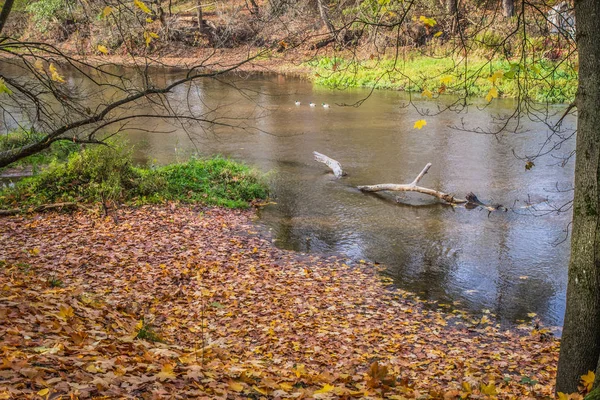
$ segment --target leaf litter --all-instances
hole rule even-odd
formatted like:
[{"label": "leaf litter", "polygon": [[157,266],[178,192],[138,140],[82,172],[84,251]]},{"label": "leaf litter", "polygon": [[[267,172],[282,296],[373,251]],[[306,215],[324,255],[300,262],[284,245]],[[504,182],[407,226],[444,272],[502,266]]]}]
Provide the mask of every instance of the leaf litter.
[{"label": "leaf litter", "polygon": [[[390,287],[374,265],[363,261],[354,264],[343,258],[301,254],[278,249],[252,225],[253,211],[206,209],[169,205],[120,210],[118,225],[112,218],[101,218],[90,213],[49,213],[0,219],[0,399],[110,398],[303,399],[358,398],[421,399],[524,399],[553,398],[559,342],[541,328],[523,326],[513,330],[503,330],[487,316],[478,320],[460,311],[435,310],[410,293]],[[58,279],[62,285],[49,284]]]}]

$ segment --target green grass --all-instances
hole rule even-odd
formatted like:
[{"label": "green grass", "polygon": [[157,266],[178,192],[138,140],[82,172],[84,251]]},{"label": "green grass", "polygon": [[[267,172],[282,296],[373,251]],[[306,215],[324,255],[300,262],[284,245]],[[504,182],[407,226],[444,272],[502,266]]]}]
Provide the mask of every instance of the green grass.
[{"label": "green grass", "polygon": [[489,78],[497,71],[503,71],[504,77],[496,80],[495,85],[501,97],[515,97],[526,94],[532,100],[545,103],[560,103],[573,101],[577,87],[578,76],[574,67],[568,63],[557,64],[546,60],[527,60],[524,64],[501,59],[491,61],[475,57],[468,59],[468,64],[449,57],[436,58],[428,56],[416,55],[396,61],[389,58],[381,60],[351,61],[340,58],[324,57],[309,63],[314,71],[314,83],[331,88],[366,87],[372,88],[400,90],[421,93],[427,89],[435,96],[441,91],[447,94],[466,95],[470,97],[485,97],[493,86]]},{"label": "green grass", "polygon": [[124,143],[116,143],[111,146],[91,146],[77,153],[71,154],[66,162],[54,161],[38,175],[20,181],[13,187],[6,188],[0,191],[0,208],[18,207],[23,208],[52,203],[65,202],[94,203],[107,201],[135,205],[156,204],[173,201],[238,208],[248,207],[253,200],[263,199],[268,196],[267,186],[258,172],[242,164],[219,157],[208,159],[193,158],[186,162],[154,168],[142,168],[134,166],[132,160],[132,149]]}]

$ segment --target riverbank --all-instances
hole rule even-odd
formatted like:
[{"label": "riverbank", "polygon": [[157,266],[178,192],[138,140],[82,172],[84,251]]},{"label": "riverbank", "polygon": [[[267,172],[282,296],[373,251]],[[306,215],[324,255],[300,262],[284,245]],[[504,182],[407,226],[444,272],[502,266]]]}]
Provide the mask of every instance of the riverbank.
[{"label": "riverbank", "polygon": [[137,396],[220,398],[337,398],[341,397],[436,398],[466,396],[473,398],[551,398],[559,344],[543,330],[534,329],[535,323],[514,331],[501,331],[486,317],[476,321],[458,312],[433,311],[407,292],[391,290],[372,264],[348,265],[348,260],[305,255],[278,249],[251,224],[254,212],[169,204],[121,209],[117,220],[80,212],[72,214],[52,213],[2,218],[0,260],[0,334],[3,351],[2,390],[5,399],[75,393],[79,398]]}]

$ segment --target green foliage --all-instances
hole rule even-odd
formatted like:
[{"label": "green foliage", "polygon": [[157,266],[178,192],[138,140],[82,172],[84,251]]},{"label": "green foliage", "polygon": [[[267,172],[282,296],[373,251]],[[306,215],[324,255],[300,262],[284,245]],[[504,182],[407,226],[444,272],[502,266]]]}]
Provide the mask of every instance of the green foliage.
[{"label": "green foliage", "polygon": [[[459,64],[451,57],[437,57],[416,55],[396,62],[392,59],[357,61],[350,61],[339,58],[324,57],[309,63],[315,72],[314,83],[332,88],[369,87],[417,92],[429,91],[433,93],[442,92],[448,94],[466,95],[472,97],[485,97],[494,86],[503,97],[514,97],[526,95],[535,101],[546,103],[572,102],[577,88],[578,73],[566,63],[557,63],[546,60],[527,60],[525,65],[501,59],[490,61],[483,58],[470,58],[466,70],[463,64]],[[497,71],[503,71],[503,77],[493,82],[489,78]],[[445,83],[442,91],[442,81],[450,77],[451,83]]]},{"label": "green foliage", "polygon": [[48,278],[47,282],[50,287],[54,288],[58,287],[62,287],[64,284],[62,280],[54,276],[52,276]]},{"label": "green foliage", "polygon": [[[50,164],[53,160],[62,161],[66,160],[68,156],[79,149],[79,145],[70,141],[59,141],[51,144],[50,148],[25,158],[11,165],[11,166],[26,165],[33,165],[35,170],[37,166]],[[12,131],[5,135],[0,135],[0,152],[15,149],[40,141],[45,135],[34,131],[20,131]]]},{"label": "green foliage", "polygon": [[131,148],[121,141],[107,146],[93,146],[71,155],[67,162],[54,161],[49,167],[36,176],[22,180],[13,187],[0,190],[0,206],[12,207],[19,206],[34,206],[42,204],[73,201],[87,203],[112,201],[133,204],[161,203],[169,200],[229,207],[246,207],[253,200],[267,197],[267,188],[258,173],[243,165],[221,158],[203,160],[194,158],[187,162],[156,168],[140,168],[133,165]]},{"label": "green foliage", "polygon": [[258,173],[241,164],[218,157],[209,160],[193,159],[185,163],[168,165],[159,169],[155,172],[168,182],[168,193],[164,194],[167,199],[193,203],[197,202],[234,208],[247,206],[249,202],[257,199],[266,198],[268,194],[265,184],[262,182]]},{"label": "green foliage", "polygon": [[68,0],[40,0],[29,4],[24,9],[31,14],[34,22],[40,31],[45,31],[48,29],[50,21],[60,21],[65,19],[68,14],[67,14],[70,4]]},{"label": "green foliage", "polygon": [[139,328],[138,332],[135,338],[145,340],[152,342],[163,342],[162,338],[154,331],[154,327],[144,319],[142,318],[138,324]]}]

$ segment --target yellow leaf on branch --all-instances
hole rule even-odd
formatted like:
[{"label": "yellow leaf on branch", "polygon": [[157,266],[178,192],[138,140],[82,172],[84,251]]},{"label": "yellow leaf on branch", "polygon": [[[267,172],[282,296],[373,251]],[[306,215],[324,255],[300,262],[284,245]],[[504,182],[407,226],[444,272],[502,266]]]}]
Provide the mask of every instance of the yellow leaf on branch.
[{"label": "yellow leaf on branch", "polygon": [[51,74],[51,79],[59,83],[64,83],[65,81],[63,77],[62,77],[52,62],[49,67],[49,70]]},{"label": "yellow leaf on branch", "polygon": [[430,90],[426,89],[421,93],[421,96],[430,98],[431,100],[432,96],[432,92]]},{"label": "yellow leaf on branch", "polygon": [[420,16],[419,20],[425,25],[431,27],[435,26],[437,23],[434,18],[429,18],[424,16]]},{"label": "yellow leaf on branch", "polygon": [[152,13],[150,9],[147,7],[145,3],[139,0],[134,0],[134,5],[142,11],[147,14],[151,14]]},{"label": "yellow leaf on branch", "polygon": [[488,103],[492,101],[492,99],[497,98],[498,96],[498,91],[496,87],[492,87],[488,93],[485,98]]},{"label": "yellow leaf on branch", "polygon": [[106,47],[103,45],[98,45],[97,47],[98,51],[102,53],[103,54],[107,55],[109,51],[108,51],[107,47]]},{"label": "yellow leaf on branch", "polygon": [[491,75],[491,76],[487,78],[492,84],[495,84],[497,80],[503,78],[504,74],[504,71],[500,70],[496,71]]},{"label": "yellow leaf on branch", "polygon": [[108,16],[113,12],[113,8],[110,6],[105,6],[102,12],[102,17],[104,17],[104,18]]},{"label": "yellow leaf on branch", "polygon": [[441,78],[440,79],[441,84],[446,86],[450,84],[453,80],[454,78],[452,76],[448,75]]}]

